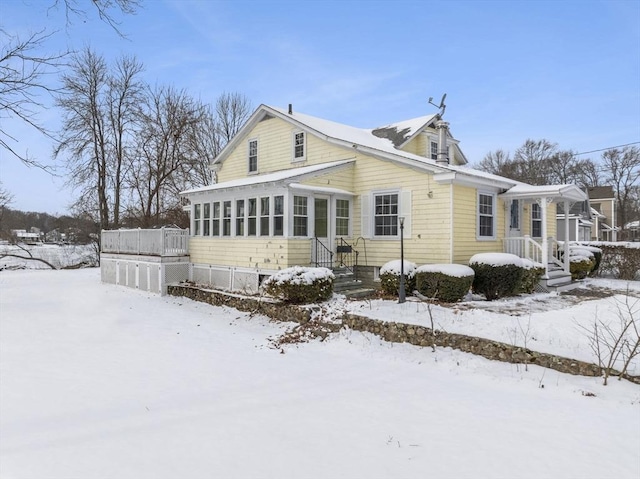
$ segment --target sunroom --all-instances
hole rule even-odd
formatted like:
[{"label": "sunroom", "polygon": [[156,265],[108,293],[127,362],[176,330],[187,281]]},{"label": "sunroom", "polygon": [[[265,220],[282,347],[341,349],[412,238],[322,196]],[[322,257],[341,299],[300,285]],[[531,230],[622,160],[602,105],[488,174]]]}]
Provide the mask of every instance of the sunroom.
[{"label": "sunroom", "polygon": [[332,163],[303,167],[224,182],[190,190],[180,193],[188,202],[191,223],[190,252],[195,274],[200,269],[220,268],[225,271],[245,272],[253,276],[263,270],[265,274],[294,265],[343,266],[352,268],[356,265],[348,241],[352,234],[353,220],[353,193],[343,188],[331,187],[331,179],[351,168],[353,161],[340,161]]}]

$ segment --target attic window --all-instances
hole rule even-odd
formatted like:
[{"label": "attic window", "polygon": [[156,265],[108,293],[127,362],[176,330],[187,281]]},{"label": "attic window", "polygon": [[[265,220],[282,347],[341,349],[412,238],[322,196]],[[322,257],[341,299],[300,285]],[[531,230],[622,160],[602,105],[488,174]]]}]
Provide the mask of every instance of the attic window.
[{"label": "attic window", "polygon": [[248,169],[249,173],[257,172],[258,168],[257,169],[258,163],[258,139],[253,139],[248,141]]},{"label": "attic window", "polygon": [[437,160],[438,154],[438,143],[434,141],[431,141],[430,144],[430,158],[433,160]]},{"label": "attic window", "polygon": [[304,132],[296,132],[293,136],[293,161],[300,161],[304,160],[306,155],[305,134]]}]

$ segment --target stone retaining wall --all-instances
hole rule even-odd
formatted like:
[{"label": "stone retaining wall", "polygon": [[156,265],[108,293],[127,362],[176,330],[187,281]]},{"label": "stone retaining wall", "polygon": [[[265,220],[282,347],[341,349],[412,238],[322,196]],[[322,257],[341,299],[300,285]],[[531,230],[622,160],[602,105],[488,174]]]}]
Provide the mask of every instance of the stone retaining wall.
[{"label": "stone retaining wall", "polygon": [[[346,313],[342,319],[342,325],[357,331],[368,332],[390,342],[405,343],[425,347],[437,346],[451,348],[481,356],[491,360],[521,364],[532,364],[570,374],[597,377],[602,376],[602,370],[598,365],[546,353],[542,353],[492,340],[436,330],[434,334],[430,328],[422,326],[403,323],[387,322],[357,315]],[[259,313],[279,321],[290,321],[302,324],[309,323],[312,313],[311,308],[285,304],[268,298],[253,298],[220,291],[207,290],[187,285],[170,285],[168,289],[168,295],[181,296],[216,306],[227,306],[246,312]],[[640,384],[640,377],[625,377],[630,381]],[[337,324],[327,324],[334,332]],[[612,372],[611,376],[617,375]]]}]

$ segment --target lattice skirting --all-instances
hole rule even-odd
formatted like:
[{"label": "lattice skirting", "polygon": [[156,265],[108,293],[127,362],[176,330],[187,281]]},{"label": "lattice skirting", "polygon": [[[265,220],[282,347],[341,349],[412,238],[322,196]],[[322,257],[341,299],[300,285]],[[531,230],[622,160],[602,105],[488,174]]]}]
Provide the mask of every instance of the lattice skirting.
[{"label": "lattice skirting", "polygon": [[190,266],[188,257],[153,257],[101,254],[101,280],[105,283],[115,284],[165,295],[167,291],[167,284],[180,282],[189,279]]}]

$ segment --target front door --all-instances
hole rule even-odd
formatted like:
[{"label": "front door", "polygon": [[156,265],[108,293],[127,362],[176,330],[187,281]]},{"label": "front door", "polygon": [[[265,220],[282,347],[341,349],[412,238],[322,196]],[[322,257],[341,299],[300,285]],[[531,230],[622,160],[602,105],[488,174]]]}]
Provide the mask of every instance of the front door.
[{"label": "front door", "polygon": [[330,207],[330,198],[321,196],[314,198],[314,236],[316,238],[312,247],[312,255],[313,261],[317,266],[321,266],[329,268],[333,268],[332,237]]},{"label": "front door", "polygon": [[522,227],[521,223],[522,215],[522,204],[520,200],[514,199],[511,201],[510,214],[510,218],[509,237],[522,237]]}]

